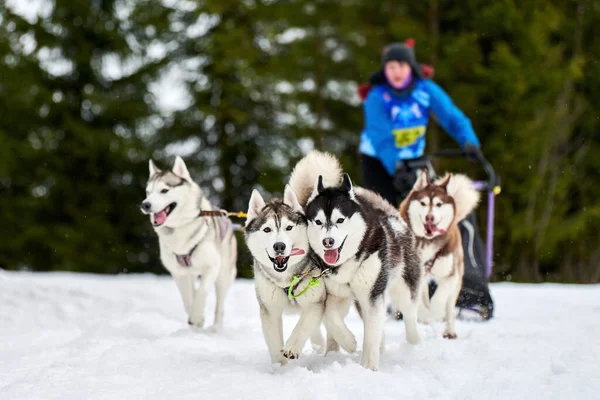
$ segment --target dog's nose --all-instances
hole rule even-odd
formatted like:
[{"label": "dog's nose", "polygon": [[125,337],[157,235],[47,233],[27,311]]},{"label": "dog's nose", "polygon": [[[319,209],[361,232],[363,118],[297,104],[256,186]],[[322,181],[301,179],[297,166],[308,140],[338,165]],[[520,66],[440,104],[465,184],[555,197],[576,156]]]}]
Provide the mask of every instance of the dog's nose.
[{"label": "dog's nose", "polygon": [[333,246],[335,242],[333,238],[327,238],[323,239],[323,242],[322,242],[325,248],[329,248],[333,247]]},{"label": "dog's nose", "polygon": [[147,212],[150,211],[151,207],[152,207],[150,202],[144,202],[141,204],[141,208],[142,210]]},{"label": "dog's nose", "polygon": [[427,216],[426,214],[425,221],[428,223],[433,223],[434,221],[434,216],[432,214],[428,214]]},{"label": "dog's nose", "polygon": [[285,243],[281,242],[278,242],[273,245],[273,249],[274,249],[276,253],[282,253],[284,252],[286,247]]}]

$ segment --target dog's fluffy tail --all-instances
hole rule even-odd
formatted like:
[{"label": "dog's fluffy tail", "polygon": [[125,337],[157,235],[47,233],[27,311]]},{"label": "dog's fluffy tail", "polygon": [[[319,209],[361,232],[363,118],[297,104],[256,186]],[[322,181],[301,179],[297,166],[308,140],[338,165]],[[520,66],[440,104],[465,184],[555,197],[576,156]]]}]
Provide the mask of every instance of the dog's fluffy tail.
[{"label": "dog's fluffy tail", "polygon": [[293,169],[289,182],[299,201],[300,205],[305,206],[316,185],[319,175],[323,175],[323,185],[326,187],[339,185],[342,177],[342,168],[337,158],[331,154],[314,150],[300,160]]},{"label": "dog's fluffy tail", "polygon": [[[454,199],[456,210],[456,222],[460,221],[472,212],[478,204],[480,200],[480,193],[474,188],[474,184],[472,180],[463,174],[452,174],[450,180],[447,185],[447,193],[453,197]],[[435,184],[438,185],[448,178],[448,173],[445,176],[435,181]]]}]

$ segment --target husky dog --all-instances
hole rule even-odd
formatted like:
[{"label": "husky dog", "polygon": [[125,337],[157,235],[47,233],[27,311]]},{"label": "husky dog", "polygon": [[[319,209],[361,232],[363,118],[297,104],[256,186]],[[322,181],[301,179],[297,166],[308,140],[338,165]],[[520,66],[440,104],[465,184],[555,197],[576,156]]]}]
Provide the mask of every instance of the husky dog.
[{"label": "husky dog", "polygon": [[[204,195],[202,190],[192,179],[182,157],[177,157],[171,171],[160,171],[150,159],[149,166],[150,175],[146,188],[147,197],[140,206],[143,213],[150,215],[150,221],[159,238],[160,256],[163,265],[173,277],[181,295],[189,324],[199,327],[204,327],[206,296],[214,284],[216,295],[216,306],[214,324],[212,329],[217,331],[222,329],[225,297],[237,273],[237,243],[230,220],[224,217],[203,216],[200,212],[216,210]],[[201,278],[197,289],[196,279]]]},{"label": "husky dog", "polygon": [[[320,166],[326,163],[327,156],[321,153],[311,153],[300,161],[293,170],[289,185],[285,187],[283,199],[275,198],[266,202],[257,190],[253,190],[249,203],[245,228],[245,241],[254,259],[255,290],[260,309],[260,315],[263,333],[272,362],[284,364],[290,359],[298,358],[306,341],[310,336],[312,343],[321,344],[320,324],[323,318],[327,294],[321,278],[319,286],[308,286],[311,278],[318,278],[326,267],[310,248],[307,235],[307,222],[302,205],[312,190],[312,183],[306,187],[305,182],[316,179]],[[324,321],[328,332],[347,352],[356,351],[356,340],[337,314],[331,321]],[[300,311],[300,318],[284,346],[282,326],[282,315],[285,310]],[[331,169],[324,172],[326,182],[331,175],[336,179],[340,172]],[[304,277],[294,282],[294,276]],[[288,295],[291,285],[292,297]]]},{"label": "husky dog", "polygon": [[[421,174],[408,196],[404,199],[399,208],[402,216],[417,237],[417,247],[422,259],[425,274],[422,284],[422,300],[419,307],[419,319],[422,321],[446,319],[446,326],[443,337],[453,339],[457,337],[454,327],[455,318],[454,308],[461,289],[464,270],[464,263],[462,241],[458,223],[474,209],[479,201],[480,195],[469,178],[459,174],[447,174],[433,183],[429,180],[427,168]],[[437,288],[430,301],[428,285],[432,279],[436,282]]]},{"label": "husky dog", "polygon": [[[308,220],[308,235],[311,247],[333,272],[325,278],[328,296],[325,320],[336,314],[346,315],[351,302],[355,301],[364,325],[363,357],[362,362],[364,367],[374,370],[379,369],[380,353],[383,347],[383,334],[386,315],[386,296],[390,297],[404,314],[407,342],[415,344],[421,340],[417,327],[417,308],[422,270],[415,249],[415,237],[394,207],[374,192],[359,187],[354,188],[348,174],[342,174],[333,185],[321,176],[313,184],[313,191],[307,202],[306,213]],[[332,165],[320,171],[336,170],[338,160],[333,160]]]}]

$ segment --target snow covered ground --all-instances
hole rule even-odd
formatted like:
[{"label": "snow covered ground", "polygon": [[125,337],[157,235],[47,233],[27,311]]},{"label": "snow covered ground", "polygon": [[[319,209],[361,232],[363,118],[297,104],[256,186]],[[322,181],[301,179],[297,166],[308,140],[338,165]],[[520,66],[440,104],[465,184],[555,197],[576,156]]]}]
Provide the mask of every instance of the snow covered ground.
[{"label": "snow covered ground", "polygon": [[[458,340],[442,340],[443,325],[420,326],[424,341],[418,346],[407,345],[402,323],[390,320],[386,323],[387,346],[379,373],[366,370],[360,366],[360,344],[358,354],[335,353],[324,357],[316,353],[308,342],[301,358],[282,368],[271,366],[262,336],[252,281],[237,281],[227,302],[225,328],[222,334],[210,333],[188,327],[174,283],[166,276],[141,275],[103,276],[64,273],[38,274],[0,271],[0,399],[12,399],[297,399],[527,399],[597,399],[600,392],[598,365],[600,358],[600,286],[494,284],[491,289],[497,306],[496,318],[488,322],[457,321]],[[347,323],[362,344],[362,324],[353,309]],[[288,336],[297,318],[285,316],[284,331]]]}]

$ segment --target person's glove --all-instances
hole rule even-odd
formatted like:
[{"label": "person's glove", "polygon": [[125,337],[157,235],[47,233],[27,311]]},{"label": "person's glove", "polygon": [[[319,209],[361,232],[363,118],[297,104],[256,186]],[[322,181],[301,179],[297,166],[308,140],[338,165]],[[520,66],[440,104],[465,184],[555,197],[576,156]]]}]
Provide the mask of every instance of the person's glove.
[{"label": "person's glove", "polygon": [[483,160],[484,157],[480,147],[476,146],[469,142],[467,142],[463,148],[463,150],[469,161],[474,162]]}]

